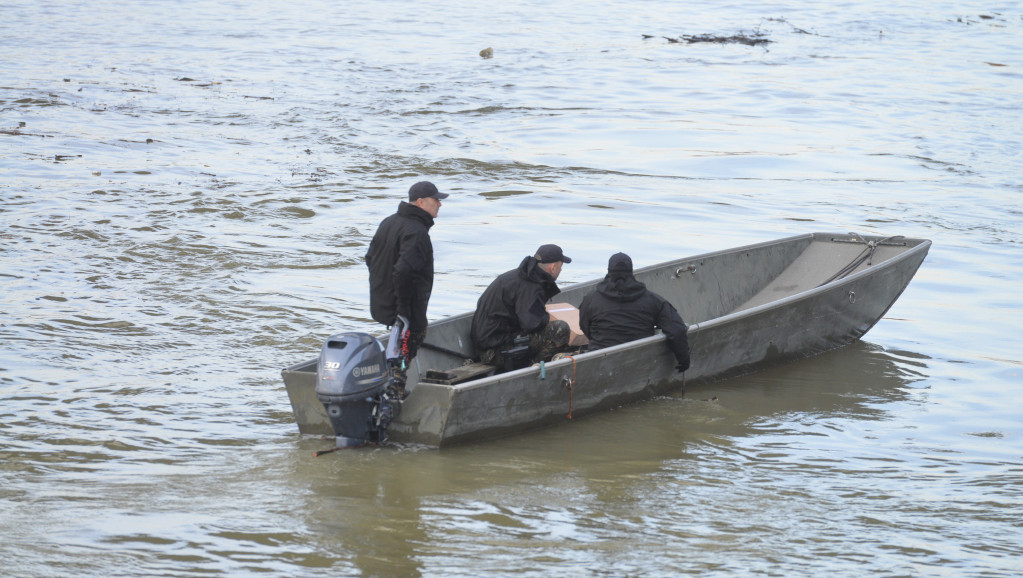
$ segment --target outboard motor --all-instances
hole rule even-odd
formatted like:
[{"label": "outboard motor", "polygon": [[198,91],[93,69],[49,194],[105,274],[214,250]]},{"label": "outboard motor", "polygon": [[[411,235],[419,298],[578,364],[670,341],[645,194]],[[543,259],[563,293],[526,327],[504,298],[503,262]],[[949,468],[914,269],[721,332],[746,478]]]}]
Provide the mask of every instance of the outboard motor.
[{"label": "outboard motor", "polygon": [[330,336],[322,347],[318,363],[316,393],[318,400],[323,403],[335,434],[337,448],[350,448],[381,442],[387,439],[387,428],[396,411],[388,394],[392,367],[402,367],[406,362],[401,344],[408,334],[408,322],[400,316],[391,333],[386,351],[377,339],[365,333],[343,333]]},{"label": "outboard motor", "polygon": [[387,438],[386,429],[393,411],[385,392],[390,380],[390,370],[383,348],[378,340],[366,333],[344,333],[331,336],[324,342],[319,359],[316,390],[317,397],[325,407],[336,437],[337,446],[341,448],[356,447],[382,441]]}]

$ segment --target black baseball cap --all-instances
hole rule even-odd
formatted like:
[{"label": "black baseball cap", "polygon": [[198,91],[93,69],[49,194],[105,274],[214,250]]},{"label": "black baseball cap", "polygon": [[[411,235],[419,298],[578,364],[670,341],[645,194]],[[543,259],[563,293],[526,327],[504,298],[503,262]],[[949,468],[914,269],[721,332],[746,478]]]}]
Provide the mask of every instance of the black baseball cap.
[{"label": "black baseball cap", "polygon": [[535,255],[539,263],[546,264],[560,261],[566,263],[571,263],[572,259],[564,255],[561,248],[559,246],[552,244],[546,244],[541,246],[540,246]]},{"label": "black baseball cap", "polygon": [[616,253],[609,258],[608,271],[610,273],[618,272],[625,273],[633,273],[633,264],[631,259],[626,253]]},{"label": "black baseball cap", "polygon": [[428,181],[420,181],[411,186],[408,194],[410,203],[422,198],[433,197],[439,199],[446,199],[449,195],[445,193],[441,193],[434,184]]}]

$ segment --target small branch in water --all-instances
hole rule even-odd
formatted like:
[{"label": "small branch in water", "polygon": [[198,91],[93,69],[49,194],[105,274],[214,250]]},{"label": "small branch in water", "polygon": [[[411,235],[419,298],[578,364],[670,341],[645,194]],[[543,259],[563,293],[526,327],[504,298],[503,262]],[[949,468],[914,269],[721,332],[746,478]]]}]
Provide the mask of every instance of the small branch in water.
[{"label": "small branch in water", "polygon": [[0,129],[0,134],[12,136],[35,136],[39,137],[52,138],[52,135],[22,132],[21,130],[17,129]]}]

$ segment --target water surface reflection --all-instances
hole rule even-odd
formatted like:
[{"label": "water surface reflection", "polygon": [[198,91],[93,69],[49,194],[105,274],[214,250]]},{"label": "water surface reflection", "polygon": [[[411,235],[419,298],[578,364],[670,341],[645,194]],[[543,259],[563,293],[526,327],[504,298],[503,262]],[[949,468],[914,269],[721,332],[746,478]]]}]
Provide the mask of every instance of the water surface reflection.
[{"label": "water surface reflection", "polygon": [[[484,558],[497,568],[535,571],[542,560],[561,563],[573,561],[575,547],[628,551],[627,545],[609,546],[627,536],[625,543],[662,537],[677,569],[689,568],[685,551],[704,547],[703,534],[689,526],[690,508],[723,509],[707,496],[714,488],[726,492],[747,477],[771,500],[746,501],[740,495],[724,498],[731,519],[760,518],[778,497],[799,494],[800,480],[819,478],[835,467],[848,474],[849,465],[834,463],[831,453],[865,443],[876,423],[888,419],[887,406],[912,400],[914,383],[927,373],[926,361],[904,353],[890,353],[862,341],[849,347],[758,373],[566,423],[559,427],[480,444],[437,450],[409,447],[339,453],[295,463],[294,482],[302,488],[304,517],[319,546],[369,575],[457,569],[462,574],[478,568],[460,557]],[[854,451],[857,468],[869,473],[871,460],[891,460],[883,447],[871,452]],[[329,442],[308,438],[300,444],[307,450]],[[807,447],[806,437],[823,439],[817,447]],[[429,546],[439,540],[446,544],[442,553]],[[770,527],[753,528],[753,534],[769,531]],[[539,543],[543,555],[532,553]]]}]

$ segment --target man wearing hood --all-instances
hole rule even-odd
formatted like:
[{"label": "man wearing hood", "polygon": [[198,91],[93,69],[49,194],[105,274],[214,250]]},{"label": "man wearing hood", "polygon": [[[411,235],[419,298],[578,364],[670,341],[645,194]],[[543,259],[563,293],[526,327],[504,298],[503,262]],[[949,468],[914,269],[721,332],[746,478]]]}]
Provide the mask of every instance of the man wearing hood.
[{"label": "man wearing hood", "polygon": [[541,245],[534,256],[526,256],[517,268],[499,275],[479,298],[471,327],[471,335],[476,353],[481,362],[504,368],[506,360],[502,352],[512,346],[517,336],[528,336],[529,356],[535,361],[546,360],[567,346],[570,332],[568,324],[560,320],[551,321],[545,307],[548,300],[560,292],[556,282],[563,265],[571,261],[556,244]]},{"label": "man wearing hood", "polygon": [[654,335],[655,328],[659,328],[666,337],[668,345],[677,360],[676,369],[681,373],[690,366],[690,357],[687,339],[687,327],[675,308],[661,296],[649,290],[633,276],[632,258],[623,253],[617,253],[610,258],[606,277],[593,291],[585,296],[580,306],[580,327],[589,340],[589,350],[591,351]]},{"label": "man wearing hood", "polygon": [[[447,198],[448,194],[440,192],[432,182],[420,181],[411,186],[408,193],[409,202],[400,202],[397,212],[384,219],[380,224],[370,244],[365,260],[369,270],[370,294],[370,311],[374,320],[389,327],[395,324],[399,315],[409,321],[407,348],[405,355],[406,366],[414,357],[427,332],[427,307],[432,291],[434,273],[433,250],[429,232],[442,204],[441,199]],[[403,399],[407,372],[400,366],[393,371],[392,392],[398,399]]]}]

